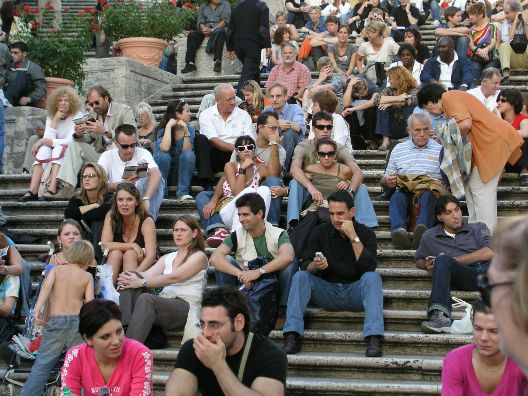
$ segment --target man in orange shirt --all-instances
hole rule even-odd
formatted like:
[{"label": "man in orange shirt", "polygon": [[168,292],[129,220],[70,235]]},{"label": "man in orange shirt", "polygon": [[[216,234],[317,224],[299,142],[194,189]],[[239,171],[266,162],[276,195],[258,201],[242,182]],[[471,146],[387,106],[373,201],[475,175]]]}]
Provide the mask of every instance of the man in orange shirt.
[{"label": "man in orange shirt", "polygon": [[520,157],[523,139],[515,129],[507,122],[498,117],[491,112],[475,97],[463,91],[451,90],[441,94],[437,92],[424,100],[432,102],[437,109],[445,113],[446,119],[453,118],[457,121],[460,132],[464,137],[468,132],[472,148],[472,168],[470,174],[464,182],[465,194],[469,215],[469,222],[484,222],[492,232],[497,223],[497,188],[501,173],[507,161],[513,165]]}]

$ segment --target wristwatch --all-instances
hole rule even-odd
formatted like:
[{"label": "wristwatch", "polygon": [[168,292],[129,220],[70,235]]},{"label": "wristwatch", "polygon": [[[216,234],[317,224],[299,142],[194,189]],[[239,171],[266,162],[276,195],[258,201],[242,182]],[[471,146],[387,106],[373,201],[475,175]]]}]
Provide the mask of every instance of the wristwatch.
[{"label": "wristwatch", "polygon": [[269,146],[275,145],[279,145],[279,143],[273,140],[272,139],[269,143]]},{"label": "wristwatch", "polygon": [[361,242],[358,236],[356,234],[356,237],[352,239],[352,243],[359,243]]},{"label": "wristwatch", "polygon": [[142,197],[143,202],[144,201],[147,201],[151,199],[149,198],[151,197],[146,196]]},{"label": "wristwatch", "polygon": [[259,272],[263,275],[267,274],[267,270],[263,267],[260,267],[259,270]]},{"label": "wristwatch", "polygon": [[147,288],[147,280],[145,279],[143,279],[142,284],[142,288]]},{"label": "wristwatch", "polygon": [[246,174],[246,169],[242,168],[241,167],[238,171],[239,174],[244,175]]}]

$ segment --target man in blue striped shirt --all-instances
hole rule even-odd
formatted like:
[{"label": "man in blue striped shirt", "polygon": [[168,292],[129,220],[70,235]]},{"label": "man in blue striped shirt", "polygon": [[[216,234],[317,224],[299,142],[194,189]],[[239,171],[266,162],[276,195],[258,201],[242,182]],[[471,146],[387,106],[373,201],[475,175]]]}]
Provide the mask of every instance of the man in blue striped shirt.
[{"label": "man in blue striped shirt", "polygon": [[[407,225],[413,194],[406,188],[402,188],[402,178],[416,175],[429,177],[432,182],[441,183],[440,166],[439,156],[442,146],[429,137],[431,129],[431,120],[428,114],[411,114],[408,120],[408,130],[410,139],[395,146],[391,153],[385,173],[381,181],[382,186],[392,188],[399,186],[391,198],[389,204],[389,211],[393,243],[397,249],[409,249],[411,244],[407,229]],[[420,211],[413,234],[413,248],[417,248],[424,232],[434,224],[434,208],[436,201],[431,189],[421,194],[419,199]]]}]

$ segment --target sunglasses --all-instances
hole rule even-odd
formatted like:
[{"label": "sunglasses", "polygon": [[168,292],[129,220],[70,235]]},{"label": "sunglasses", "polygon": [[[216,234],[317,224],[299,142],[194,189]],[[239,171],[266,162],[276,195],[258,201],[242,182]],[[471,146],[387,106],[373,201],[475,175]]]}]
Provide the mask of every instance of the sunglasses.
[{"label": "sunglasses", "polygon": [[138,146],[140,144],[137,142],[130,144],[121,144],[120,142],[116,141],[120,146],[121,148],[125,150],[130,148],[134,148]]},{"label": "sunglasses", "polygon": [[180,98],[181,99],[178,99],[176,106],[175,111],[180,112],[185,104],[186,103],[185,100]]},{"label": "sunglasses", "polygon": [[508,100],[505,98],[499,98],[498,97],[497,102],[505,103],[508,103]]},{"label": "sunglasses", "polygon": [[82,178],[84,179],[89,178],[93,178],[97,177],[97,174],[95,173],[90,173],[88,174],[82,174]]},{"label": "sunglasses", "polygon": [[333,129],[333,125],[323,125],[317,124],[319,125],[314,125],[315,128],[321,130],[327,130],[329,131]]},{"label": "sunglasses", "polygon": [[491,308],[491,292],[494,287],[503,286],[508,286],[513,284],[513,281],[509,281],[493,283],[489,283],[489,279],[487,274],[480,274],[477,279],[477,286],[480,293],[483,301],[485,305]]},{"label": "sunglasses", "polygon": [[239,152],[249,151],[253,151],[255,147],[253,144],[247,144],[249,145],[245,145],[237,146],[236,149]]},{"label": "sunglasses", "polygon": [[325,158],[329,157],[333,157],[337,154],[336,153],[335,151],[324,152],[318,151],[317,154],[320,157]]}]

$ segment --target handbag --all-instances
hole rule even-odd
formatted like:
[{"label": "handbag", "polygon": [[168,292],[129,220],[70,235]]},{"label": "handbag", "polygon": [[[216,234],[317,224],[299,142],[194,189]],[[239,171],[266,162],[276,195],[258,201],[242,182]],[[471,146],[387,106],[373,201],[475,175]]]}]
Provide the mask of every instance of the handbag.
[{"label": "handbag", "polygon": [[411,204],[411,208],[409,217],[408,226],[408,231],[413,231],[416,226],[417,221],[420,213],[420,197],[418,196],[413,195]]},{"label": "handbag", "polygon": [[[510,43],[510,45],[513,51],[518,54],[524,54],[528,46],[528,38],[527,38],[525,33],[524,22],[522,22],[521,23],[522,32],[519,32],[515,33],[513,38]],[[522,21],[522,16],[520,16],[521,20]]]}]

